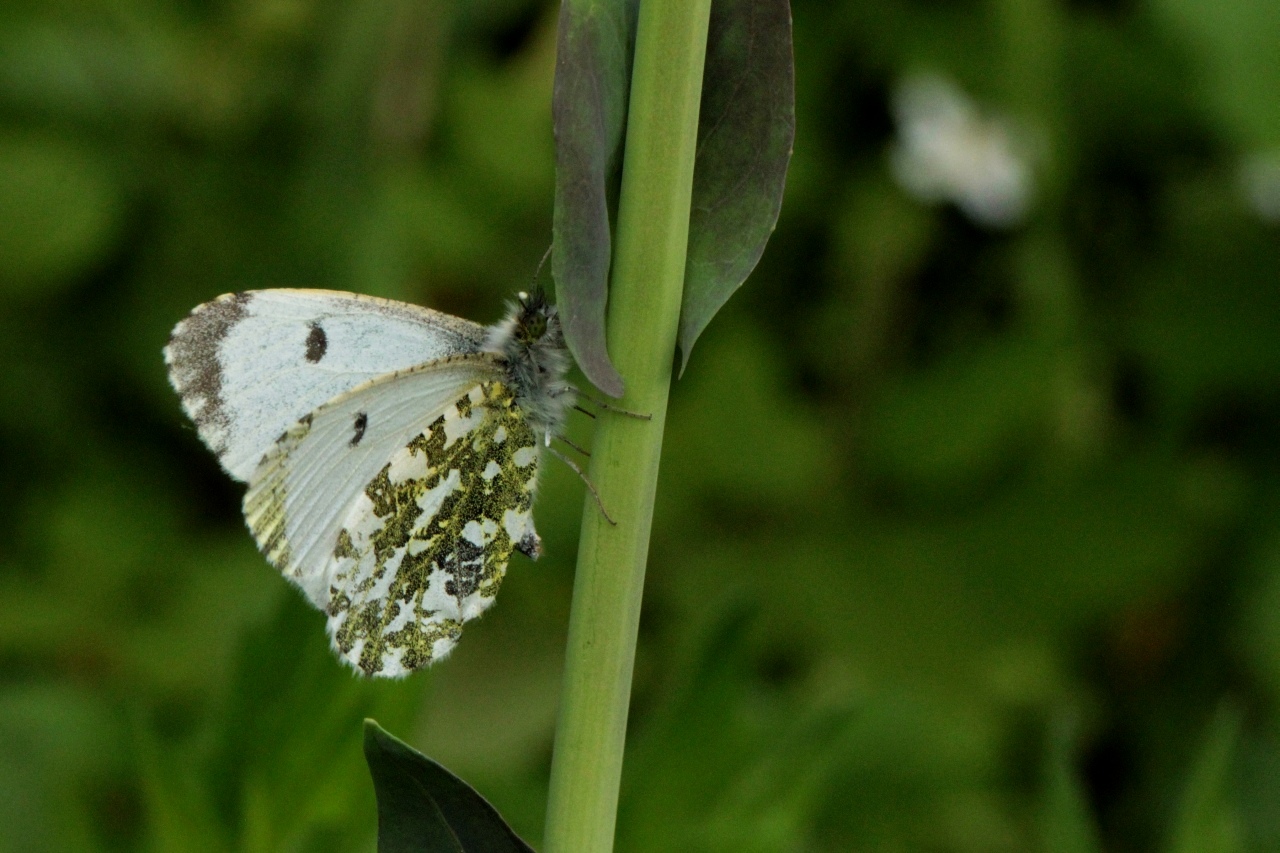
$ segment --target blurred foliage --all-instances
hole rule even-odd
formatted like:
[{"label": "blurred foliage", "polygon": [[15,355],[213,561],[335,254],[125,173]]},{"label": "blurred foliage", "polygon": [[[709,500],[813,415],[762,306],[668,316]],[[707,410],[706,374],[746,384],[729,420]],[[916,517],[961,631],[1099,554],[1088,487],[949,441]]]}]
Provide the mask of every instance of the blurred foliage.
[{"label": "blurred foliage", "polygon": [[[1280,233],[1250,209],[1236,177],[1244,158],[1280,149],[1280,14],[1272,0],[887,0],[881,3],[794,1],[798,134],[783,216],[758,272],[707,332],[672,396],[619,825],[619,850],[1261,850],[1280,844]],[[550,237],[553,182],[550,113],[556,3],[519,0],[10,1],[0,8],[0,467],[10,510],[0,523],[0,851],[372,850],[376,810],[360,747],[360,718],[371,715],[476,786],[527,839],[540,833],[582,487],[569,472],[549,465],[537,513],[548,556],[513,565],[499,604],[431,673],[394,684],[359,682],[328,653],[322,621],[257,555],[239,520],[239,493],[200,444],[166,384],[159,351],[171,326],[195,305],[225,291],[270,286],[334,287],[417,301],[488,323],[532,272]],[[1007,231],[984,231],[951,206],[922,206],[894,184],[888,162],[893,87],[919,70],[942,74],[1025,128],[1039,150],[1030,218]]]}]

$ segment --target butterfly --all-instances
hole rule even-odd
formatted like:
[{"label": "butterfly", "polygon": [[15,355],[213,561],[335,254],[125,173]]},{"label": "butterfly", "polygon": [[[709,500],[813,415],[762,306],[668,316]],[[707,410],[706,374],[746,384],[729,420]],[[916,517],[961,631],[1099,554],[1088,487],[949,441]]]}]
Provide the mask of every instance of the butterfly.
[{"label": "butterfly", "polygon": [[565,378],[569,363],[559,317],[540,290],[519,295],[503,321],[490,327],[410,304],[336,291],[279,289],[231,293],[199,306],[175,327],[163,352],[170,379],[199,435],[231,477],[248,484],[243,503],[245,519],[262,553],[325,614],[333,648],[342,660],[369,676],[402,677],[445,656],[457,642],[463,623],[480,615],[493,601],[514,550],[536,560],[542,548],[531,514],[541,453],[560,432],[577,395]]}]

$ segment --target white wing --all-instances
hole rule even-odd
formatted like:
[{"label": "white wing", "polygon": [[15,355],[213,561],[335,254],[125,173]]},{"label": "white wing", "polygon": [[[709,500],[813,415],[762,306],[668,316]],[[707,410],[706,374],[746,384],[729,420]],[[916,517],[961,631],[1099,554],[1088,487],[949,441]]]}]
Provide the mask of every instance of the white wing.
[{"label": "white wing", "polygon": [[303,416],[272,445],[253,473],[243,503],[247,523],[266,557],[305,591],[315,606],[325,609],[329,595],[327,569],[337,543],[338,532],[356,500],[393,455],[478,384],[496,377],[500,369],[492,354],[471,354],[449,357],[379,377],[353,389]]},{"label": "white wing", "polygon": [[483,326],[414,305],[337,291],[281,289],[228,294],[198,307],[174,329],[164,353],[171,381],[204,442],[217,454],[224,469],[237,480],[246,481],[282,433],[324,403],[376,377],[441,358],[480,351],[486,338]]}]

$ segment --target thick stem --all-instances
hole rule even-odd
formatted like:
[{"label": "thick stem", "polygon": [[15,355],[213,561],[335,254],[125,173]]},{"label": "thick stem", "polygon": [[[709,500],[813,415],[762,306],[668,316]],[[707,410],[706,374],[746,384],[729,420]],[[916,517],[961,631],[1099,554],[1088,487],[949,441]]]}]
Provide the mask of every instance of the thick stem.
[{"label": "thick stem", "polygon": [[609,525],[589,496],[586,501],[570,621],[564,682],[552,769],[544,846],[546,853],[606,853],[612,849],[636,640],[661,446],[682,296],[696,140],[710,0],[641,0],[610,290],[608,333],[612,360],[628,384],[622,407],[652,415],[648,421],[602,412],[595,434],[590,475],[617,526]]}]

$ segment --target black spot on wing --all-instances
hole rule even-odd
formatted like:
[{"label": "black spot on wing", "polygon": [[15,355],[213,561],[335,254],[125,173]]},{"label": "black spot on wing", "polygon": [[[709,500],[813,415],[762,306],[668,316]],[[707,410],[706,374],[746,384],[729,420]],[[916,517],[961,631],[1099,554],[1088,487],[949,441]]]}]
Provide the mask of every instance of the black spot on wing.
[{"label": "black spot on wing", "polygon": [[356,447],[362,439],[365,433],[368,423],[368,417],[366,412],[359,412],[356,416],[354,422],[354,434],[350,442],[350,447]]},{"label": "black spot on wing", "polygon": [[310,330],[306,343],[306,358],[309,362],[318,363],[324,356],[327,350],[327,336],[324,330],[318,322],[313,322],[309,326]]}]

